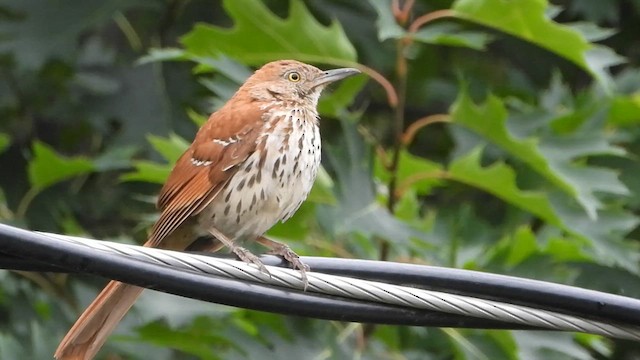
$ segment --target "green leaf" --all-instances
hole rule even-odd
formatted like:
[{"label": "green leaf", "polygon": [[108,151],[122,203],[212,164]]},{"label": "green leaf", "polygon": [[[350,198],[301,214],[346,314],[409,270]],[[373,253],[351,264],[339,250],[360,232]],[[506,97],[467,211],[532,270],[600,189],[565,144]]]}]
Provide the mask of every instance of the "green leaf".
[{"label": "green leaf", "polygon": [[147,55],[143,56],[136,61],[136,64],[142,65],[155,62],[164,61],[184,61],[188,59],[183,49],[173,48],[150,48]]},{"label": "green leaf", "polygon": [[576,333],[575,336],[576,342],[582,346],[589,349],[594,356],[598,356],[602,358],[612,358],[613,356],[614,347],[611,344],[610,340],[602,336],[583,333]]},{"label": "green leaf", "polygon": [[450,336],[452,345],[455,351],[460,355],[459,358],[466,359],[488,360],[497,359],[513,360],[518,359],[517,354],[517,347],[511,333],[506,331],[485,331],[473,330],[451,329],[445,329],[445,333]]},{"label": "green leaf", "polygon": [[376,23],[378,30],[378,38],[381,42],[388,39],[397,39],[403,37],[407,32],[399,25],[397,23],[393,15],[391,8],[391,0],[369,0],[369,2],[375,9],[378,15]]},{"label": "green leaf", "polygon": [[611,147],[605,138],[588,135],[587,136],[559,137],[549,137],[542,142],[540,148],[545,157],[549,162],[556,174],[562,178],[576,190],[577,200],[592,218],[596,218],[596,210],[604,207],[595,194],[600,192],[618,195],[628,195],[629,192],[625,185],[620,182],[618,172],[609,169],[592,166],[586,166],[579,161],[589,155],[609,155],[620,156],[625,154],[618,148]]},{"label": "green leaf", "polygon": [[[484,49],[487,43],[491,41],[493,37],[486,33],[478,31],[465,30],[460,24],[452,23],[436,23],[422,28],[415,33],[411,34],[411,38],[419,42],[436,45],[440,45],[466,47],[479,50]],[[392,11],[391,0],[369,0],[370,4],[374,7],[378,15],[376,24],[378,29],[378,40],[383,41],[389,39],[399,39],[405,37],[408,33],[397,22],[393,15]]]},{"label": "green leaf", "polygon": [[586,256],[584,248],[584,240],[573,237],[562,238],[564,237],[554,237],[549,239],[545,248],[544,249],[544,253],[550,255],[558,262],[583,262],[590,261],[592,257]]},{"label": "green leaf", "polygon": [[507,165],[501,162],[497,162],[485,168],[482,167],[480,162],[481,158],[482,148],[479,146],[466,155],[456,159],[449,165],[449,175],[453,179],[484,190],[512,205],[527,211],[552,224],[563,227],[562,223],[555,213],[547,196],[543,192],[527,191],[520,190],[517,186],[515,172]]},{"label": "green leaf", "polygon": [[[432,223],[428,235],[429,243],[436,246],[435,250],[440,251],[439,258],[445,259],[443,265],[453,267],[476,268],[483,263],[483,259],[486,255],[496,244],[496,239],[501,236],[500,230],[485,221],[478,212],[486,210],[482,208],[476,211],[470,202],[460,202],[453,206],[445,206],[433,211],[431,218],[426,217],[423,221]],[[435,251],[429,248],[422,247],[431,253]]]},{"label": "green leaf", "polygon": [[135,170],[127,173],[120,176],[120,180],[125,181],[139,181],[160,184],[164,184],[170,173],[173,167],[173,164],[162,164],[144,160],[140,160],[133,163]]},{"label": "green leaf", "polygon": [[400,221],[377,201],[369,166],[367,166],[369,155],[368,150],[356,129],[355,122],[341,120],[344,132],[338,141],[342,146],[327,146],[327,161],[332,170],[336,173],[335,188],[338,206],[322,207],[323,213],[319,216],[324,216],[331,221],[335,232],[340,234],[359,233],[368,236],[377,236],[391,240],[397,244],[406,243],[411,238],[421,238],[425,235],[411,228],[406,224]]},{"label": "green leaf", "polygon": [[[190,59],[197,63],[196,71],[209,71],[215,68],[228,79],[207,79],[200,81],[203,85],[223,99],[228,99],[250,73],[245,69],[237,70],[237,63],[233,66],[231,58],[248,65],[261,65],[270,61],[288,58],[314,63],[322,63],[340,66],[356,66],[356,52],[339,23],[335,22],[328,26],[321,25],[309,11],[301,0],[294,0],[290,2],[289,16],[284,19],[275,15],[259,0],[228,0],[224,2],[225,11],[234,21],[234,25],[231,29],[205,24],[198,25],[181,40],[185,48],[184,53],[171,52],[167,54],[150,54],[151,59]],[[333,92],[328,92],[320,100],[318,109],[321,114],[337,117],[353,99],[367,81],[366,76],[343,81]]]},{"label": "green leaf", "polygon": [[[584,165],[579,160],[590,155],[624,155],[623,151],[608,144],[605,138],[601,136],[590,135],[567,137],[546,137],[542,143],[538,138],[531,137],[520,139],[513,136],[507,126],[507,111],[502,101],[494,96],[490,96],[484,104],[478,105],[474,104],[467,93],[463,91],[452,107],[451,114],[453,122],[461,125],[475,132],[525,163],[568,195],[577,200],[591,218],[597,218],[597,210],[603,206],[594,193],[601,191],[616,194],[625,194],[629,192],[619,180],[616,173],[610,170]],[[595,116],[604,116],[603,112]]]},{"label": "green leaf", "polygon": [[537,45],[569,60],[594,76],[605,88],[610,89],[611,81],[605,69],[610,66],[620,63],[621,57],[604,47],[590,44],[581,33],[569,26],[559,24],[551,20],[546,13],[549,3],[545,0],[529,0],[509,1],[487,0],[456,0],[452,7],[456,17],[502,31]]},{"label": "green leaf", "polygon": [[316,205],[312,202],[306,200],[290,219],[285,222],[276,223],[273,227],[268,230],[267,235],[269,238],[289,244],[293,250],[300,254],[304,254],[304,250],[300,251],[304,246],[303,239],[307,239],[312,228],[315,225]]},{"label": "green leaf", "polygon": [[608,123],[615,126],[634,126],[640,123],[640,92],[625,96],[618,96],[613,99],[608,116]]},{"label": "green leaf", "polygon": [[341,114],[352,102],[355,95],[361,91],[364,86],[369,80],[366,76],[358,76],[341,81],[339,85],[334,89],[325,90],[319,100],[318,107],[318,112],[322,115],[328,115],[332,117],[338,118]]},{"label": "green leaf", "polygon": [[616,33],[616,30],[607,28],[602,28],[593,23],[587,22],[577,22],[575,23],[568,24],[570,27],[582,34],[585,39],[589,41],[600,41],[608,38],[612,36]]},{"label": "green leaf", "polygon": [[198,112],[191,108],[187,108],[187,114],[191,121],[199,127],[201,127],[207,120],[208,118],[209,117]]},{"label": "green leaf", "polygon": [[186,52],[189,57],[189,59],[197,63],[195,70],[196,74],[212,72],[215,71],[231,83],[236,84],[236,88],[243,84],[248,77],[253,73],[252,69],[245,65],[223,54],[215,58],[211,57],[210,55],[200,56],[196,56],[190,53]]},{"label": "green leaf", "polygon": [[321,166],[318,172],[316,180],[308,197],[307,200],[308,201],[321,204],[331,205],[335,205],[337,202],[333,192],[334,183],[330,176],[324,168],[325,167]]},{"label": "green leaf", "polygon": [[276,16],[260,0],[224,0],[223,5],[227,13],[234,20],[234,26],[230,29],[210,25],[200,24],[181,40],[189,54],[197,56],[217,57],[223,54],[250,65],[257,65],[284,58],[293,58],[303,61],[333,64],[352,64],[356,59],[356,52],[338,22],[334,22],[329,26],[322,25],[314,18],[301,0],[290,1],[289,17],[285,19]]},{"label": "green leaf", "polygon": [[589,352],[572,340],[573,335],[559,332],[537,331],[528,331],[524,332],[513,332],[513,336],[517,344],[517,358],[522,359],[558,359],[575,360],[579,359],[586,360],[593,359]]},{"label": "green leaf", "polygon": [[133,146],[115,146],[105,151],[97,157],[92,160],[96,171],[106,171],[123,169],[131,167],[131,159],[138,149]]},{"label": "green leaf", "polygon": [[486,139],[499,146],[513,156],[519,158],[561,188],[571,194],[576,192],[554,173],[550,166],[537,147],[539,141],[533,138],[523,139],[517,139],[509,133],[506,124],[508,113],[501,100],[491,95],[483,105],[475,105],[466,92],[462,92],[451,108],[451,118],[453,122],[462,125],[486,138]]},{"label": "green leaf", "polygon": [[[151,343],[178,349],[183,352],[197,356],[197,358],[207,360],[217,360],[222,358],[212,349],[217,348],[226,348],[231,344],[227,337],[220,335],[221,327],[219,323],[220,319],[213,319],[203,316],[198,316],[189,325],[180,329],[171,329],[164,324],[158,321],[149,323],[138,329],[138,339]],[[211,330],[217,328],[217,332]]]},{"label": "green leaf", "polygon": [[161,137],[153,135],[148,135],[147,138],[153,148],[168,162],[164,164],[145,160],[135,161],[133,163],[135,170],[122,175],[120,178],[123,181],[140,181],[160,184],[164,184],[166,180],[178,159],[184,152],[188,148],[189,144],[185,139],[175,134],[170,134],[168,138]]},{"label": "green leaf", "polygon": [[[484,265],[484,269],[498,273],[507,272],[514,276],[534,277],[540,280],[547,280],[561,282],[567,282],[573,279],[578,271],[567,262],[592,262],[592,258],[583,254],[589,242],[582,238],[551,227],[536,228],[536,233],[533,232],[531,223],[517,227],[513,232],[506,235],[499,241],[479,255],[479,263]],[[549,238],[547,232],[557,234]]]},{"label": "green leaf", "polygon": [[486,33],[478,31],[472,31],[466,30],[458,24],[452,23],[439,23],[427,26],[421,29],[411,36],[414,40],[428,44],[466,47],[478,50],[484,50],[486,45],[494,38]]},{"label": "green leaf", "polygon": [[617,209],[606,209],[600,212],[597,221],[590,219],[582,212],[563,201],[561,196],[551,196],[554,208],[559,216],[564,220],[571,233],[589,241],[589,246],[583,249],[583,253],[588,255],[599,264],[609,266],[616,266],[621,267],[634,274],[640,274],[640,253],[636,242],[632,242],[623,238],[640,223],[639,219],[632,213]]},{"label": "green leaf", "polygon": [[59,155],[49,146],[41,142],[35,141],[33,147],[33,159],[29,162],[28,169],[28,174],[31,185],[40,190],[75,176],[86,174],[94,171],[95,167],[92,161],[83,156],[65,157]]},{"label": "green leaf", "polygon": [[162,155],[162,157],[170,163],[175,164],[179,158],[186,150],[190,144],[183,138],[175,134],[170,134],[168,138],[165,138],[153,135],[149,135],[147,138],[150,143],[155,150]]},{"label": "green leaf", "polygon": [[62,59],[69,60],[74,57],[79,43],[78,37],[92,28],[101,26],[112,19],[115,12],[122,11],[143,4],[147,6],[146,2],[121,0],[90,0],[79,2],[43,2],[36,0],[14,0],[3,3],[3,20],[0,24],[0,54],[10,53],[15,57],[15,61],[21,68],[32,69],[38,68],[49,59]]},{"label": "green leaf", "polygon": [[637,286],[639,278],[637,273],[631,273],[623,269],[606,265],[595,264],[591,263],[582,263],[577,266],[580,271],[578,276],[574,278],[574,285],[576,286],[599,290],[610,293],[631,297],[636,299],[640,297],[640,288]]},{"label": "green leaf", "polygon": [[[396,202],[394,210],[394,214],[397,218],[402,220],[415,226],[421,223],[425,223],[419,215],[420,211],[420,205],[416,191],[412,188],[410,188],[402,194],[402,195]],[[429,225],[428,223],[423,225]]]},{"label": "green leaf", "polygon": [[0,133],[0,153],[1,153],[8,148],[11,142],[11,139],[8,134]]},{"label": "green leaf", "polygon": [[[424,158],[413,155],[405,150],[401,150],[396,175],[399,190],[401,192],[410,188],[422,195],[430,193],[432,188],[442,183],[442,181],[438,176],[442,169],[442,165]],[[387,183],[391,180],[392,175],[383,165],[380,157],[375,157],[374,172],[378,180]]]},{"label": "green leaf", "polygon": [[538,250],[538,247],[535,235],[528,226],[522,226],[516,230],[511,239],[510,239],[512,243],[505,261],[508,266],[515,266],[523,261]]}]

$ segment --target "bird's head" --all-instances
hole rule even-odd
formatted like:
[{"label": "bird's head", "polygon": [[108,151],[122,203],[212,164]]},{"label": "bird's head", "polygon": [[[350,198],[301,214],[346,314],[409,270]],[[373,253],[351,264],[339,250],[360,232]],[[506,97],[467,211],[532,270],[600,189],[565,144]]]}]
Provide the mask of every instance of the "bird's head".
[{"label": "bird's head", "polygon": [[351,68],[341,68],[324,71],[307,64],[293,60],[281,60],[269,63],[257,70],[245,83],[239,91],[247,91],[255,99],[261,101],[277,101],[290,102],[315,108],[322,90],[329,84],[361,72],[357,69]]}]

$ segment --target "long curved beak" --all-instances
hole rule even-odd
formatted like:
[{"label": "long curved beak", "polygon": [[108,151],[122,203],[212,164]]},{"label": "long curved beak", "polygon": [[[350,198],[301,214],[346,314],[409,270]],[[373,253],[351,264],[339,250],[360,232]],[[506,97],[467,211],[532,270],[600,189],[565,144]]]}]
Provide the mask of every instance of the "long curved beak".
[{"label": "long curved beak", "polygon": [[345,78],[351,76],[361,73],[360,71],[354,68],[340,68],[324,71],[323,74],[318,77],[314,80],[313,87],[322,86]]}]

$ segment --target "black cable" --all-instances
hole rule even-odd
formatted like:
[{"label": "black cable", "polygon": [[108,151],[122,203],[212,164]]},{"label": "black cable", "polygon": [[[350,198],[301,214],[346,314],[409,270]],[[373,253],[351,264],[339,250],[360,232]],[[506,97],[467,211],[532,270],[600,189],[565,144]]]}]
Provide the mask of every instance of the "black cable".
[{"label": "black cable", "polygon": [[[598,320],[640,326],[640,300],[591,290],[541,281],[475,271],[379,261],[310,257],[303,257],[303,261],[315,271],[398,284],[412,285],[433,290],[479,297],[566,313]],[[0,256],[0,268],[19,268],[23,270],[52,271],[85,270],[70,266],[69,260],[61,259],[50,263],[34,262],[32,256],[28,259],[19,259],[9,256]],[[284,266],[282,259],[272,256],[262,256],[262,260],[266,265]],[[17,229],[0,225],[0,251],[3,251],[2,238],[6,230]],[[21,235],[15,234],[17,240],[21,237],[25,239],[33,233],[21,230]],[[98,269],[94,273],[110,278],[111,272]],[[22,251],[13,253],[28,255],[31,251],[27,245]],[[132,282],[124,273],[122,278],[117,279]],[[90,254],[95,252],[87,249],[78,249]]]},{"label": "black cable", "polygon": [[23,258],[9,254],[4,253],[0,252],[0,269],[11,270],[27,271],[36,272],[48,272],[65,273],[76,272],[69,269],[51,264],[41,263],[28,258]]},{"label": "black cable", "polygon": [[399,284],[414,285],[427,289],[478,297],[581,316],[597,320],[613,321],[630,325],[640,326],[640,300],[632,298],[577,287],[542,281],[510,276],[459,269],[389,262],[332,258],[304,257],[303,261],[316,271],[359,278]]},{"label": "black cable", "polygon": [[[23,259],[35,262],[36,267],[51,266],[53,270],[64,267],[73,271],[93,274],[182,296],[238,307],[284,314],[334,320],[384,324],[445,327],[492,328],[499,329],[533,329],[533,327],[519,326],[508,323],[429,311],[425,311],[344,299],[337,297],[291,290],[223,278],[179,269],[134,258],[91,249],[81,245],[55,240],[40,234],[0,224],[0,250],[5,254],[18,254]],[[278,258],[272,257],[268,262],[277,262]]]},{"label": "black cable", "polygon": [[[640,301],[636,299],[585,289],[536,280],[458,269],[364,260],[310,257],[303,257],[303,261],[315,271],[399,284],[413,285],[427,289],[478,297],[576,315],[599,320],[614,321],[631,325],[640,325]],[[0,253],[0,268],[33,271],[69,272],[70,269],[55,265],[36,262]],[[266,265],[285,266],[281,259],[273,256],[261,256]],[[220,257],[220,255],[208,253],[204,255]]]}]

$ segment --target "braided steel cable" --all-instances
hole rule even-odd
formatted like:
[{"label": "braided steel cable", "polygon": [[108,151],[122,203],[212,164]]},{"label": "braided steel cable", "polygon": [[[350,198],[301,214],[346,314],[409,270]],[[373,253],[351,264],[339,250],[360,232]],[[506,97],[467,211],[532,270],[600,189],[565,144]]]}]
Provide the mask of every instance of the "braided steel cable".
[{"label": "braided steel cable", "polygon": [[[24,270],[87,273],[177,295],[241,308],[320,319],[377,324],[490,329],[532,329],[532,327],[464,316],[349,299],[309,292],[291,291],[284,288],[209,275],[201,272],[189,271],[107,251],[97,251],[90,247],[56,239],[38,233],[0,224],[0,268]],[[261,258],[267,264],[282,265],[282,259],[269,255]],[[320,266],[322,258],[316,258],[314,264]]]},{"label": "braided steel cable", "polygon": [[[506,303],[498,301],[386,283],[327,274],[312,271],[307,274],[309,283],[307,291],[353,299],[442,312],[522,325],[554,330],[583,332],[625,339],[640,340],[640,327],[610,323],[533,307]],[[299,272],[294,270],[268,266],[269,275],[261,272],[254,266],[238,261],[194,254],[149,248],[112,242],[107,242],[56,234],[41,233],[50,237],[99,250],[140,259],[189,271],[298,290],[302,290],[303,284]]]}]

